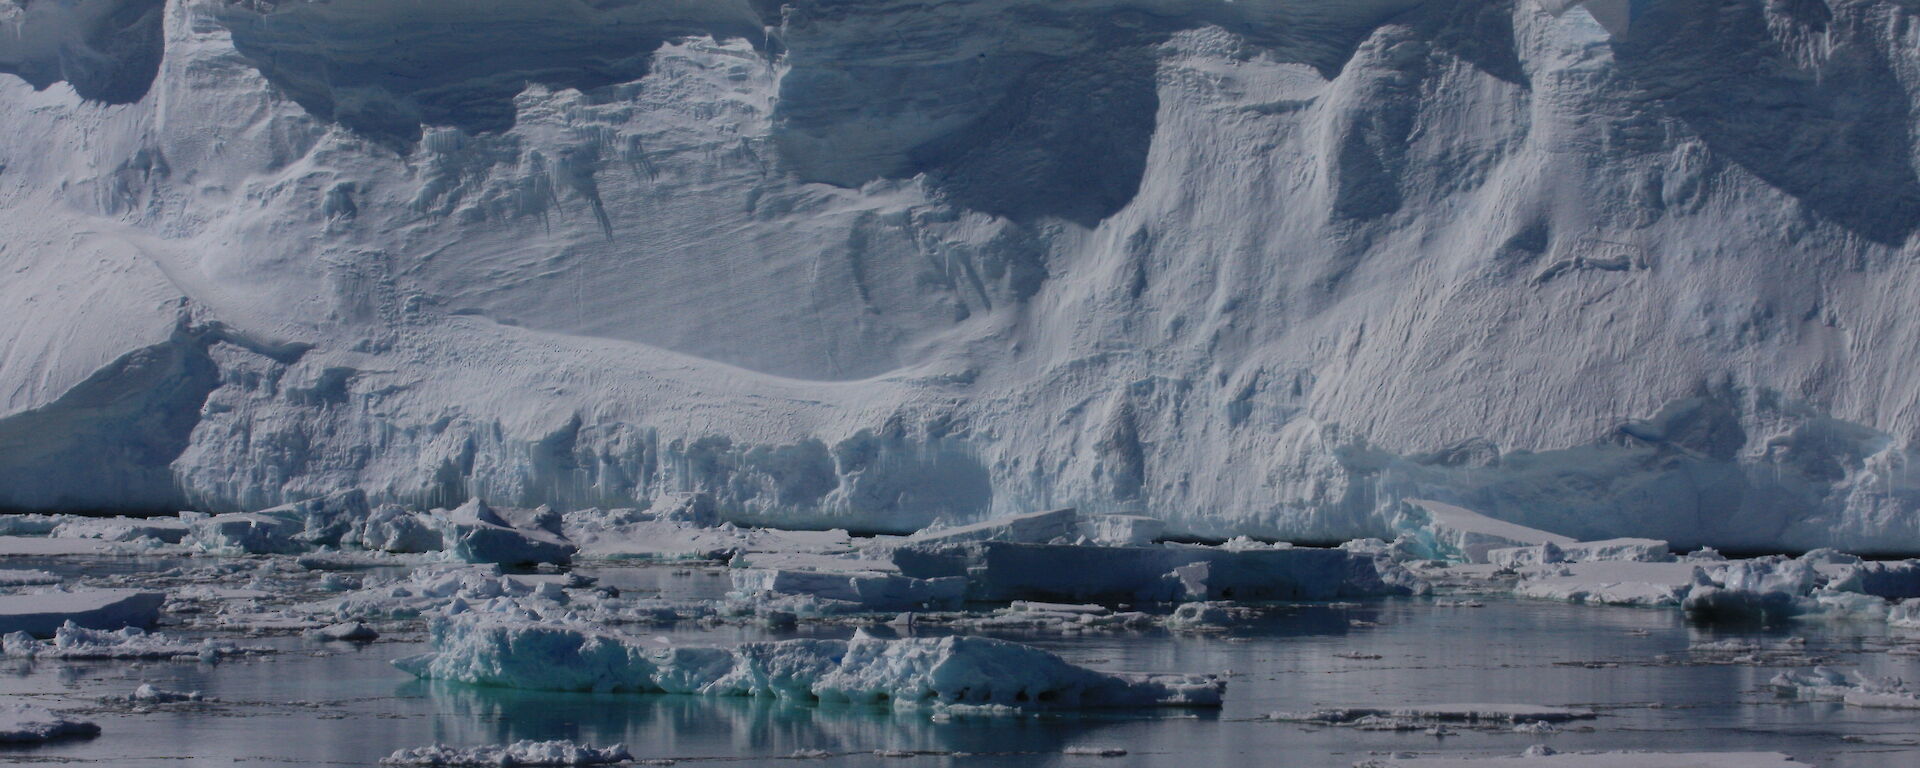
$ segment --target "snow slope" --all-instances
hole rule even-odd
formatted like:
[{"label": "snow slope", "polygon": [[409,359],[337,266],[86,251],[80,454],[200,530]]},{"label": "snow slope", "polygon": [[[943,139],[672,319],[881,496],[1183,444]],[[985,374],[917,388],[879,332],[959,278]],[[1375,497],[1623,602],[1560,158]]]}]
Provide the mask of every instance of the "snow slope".
[{"label": "snow slope", "polygon": [[379,503],[642,506],[668,494],[705,489],[732,521],[895,530],[1059,507],[1163,518],[1171,535],[1382,536],[1402,499],[1427,498],[1583,540],[1635,536],[1718,546],[1920,551],[1920,488],[1907,467],[1920,422],[1920,389],[1904,362],[1920,344],[1914,108],[1920,81],[1912,7],[1896,0],[1672,0],[1575,8],[1562,0],[713,0],[0,0],[0,301],[0,506],[29,509],[250,511],[355,487]]}]

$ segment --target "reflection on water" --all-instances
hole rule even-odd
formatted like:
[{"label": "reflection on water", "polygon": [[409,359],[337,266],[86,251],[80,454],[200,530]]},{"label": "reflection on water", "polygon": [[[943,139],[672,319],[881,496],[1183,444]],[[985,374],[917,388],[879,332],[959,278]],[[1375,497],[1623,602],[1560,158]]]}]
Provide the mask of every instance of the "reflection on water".
[{"label": "reflection on water", "polygon": [[402,689],[403,695],[429,696],[438,715],[433,739],[450,743],[473,744],[529,739],[567,738],[592,743],[628,742],[642,756],[727,757],[738,755],[786,755],[803,748],[837,752],[869,752],[878,749],[956,752],[1031,752],[1055,754],[1117,723],[1170,715],[1151,713],[1068,715],[1043,719],[988,717],[969,719],[958,727],[923,716],[900,714],[883,707],[852,705],[801,705],[765,698],[709,697],[661,695],[629,696],[542,693],[468,687],[455,684],[415,682]]},{"label": "reflection on water", "polygon": [[[570,739],[598,744],[624,742],[640,758],[779,758],[803,749],[844,753],[829,765],[899,765],[873,750],[920,751],[912,765],[1348,766],[1378,750],[1513,755],[1538,742],[1560,749],[1779,750],[1821,766],[1904,768],[1920,763],[1920,724],[1911,713],[1781,701],[1763,689],[1777,667],[1693,664],[1688,645],[1712,640],[1806,638],[1806,653],[1877,674],[1920,678],[1916,658],[1887,654],[1898,638],[1881,625],[1815,625],[1715,633],[1688,626],[1674,612],[1493,600],[1482,608],[1449,608],[1421,600],[1387,600],[1352,606],[1294,606],[1219,633],[994,633],[1051,649],[1078,663],[1113,671],[1233,671],[1227,708],[1221,713],[1159,711],[937,721],[926,714],[850,705],[812,706],[757,699],[526,692],[414,681],[392,668],[388,660],[424,650],[415,643],[384,643],[358,648],[287,638],[263,640],[284,650],[278,655],[221,664],[0,662],[0,695],[89,711],[105,732],[93,741],[0,751],[0,760],[23,762],[87,760],[122,766],[170,766],[264,760],[293,765],[372,765],[395,749],[441,742],[464,746],[524,739]],[[1464,701],[1589,706],[1603,712],[1590,731],[1543,736],[1470,731],[1442,740],[1420,733],[1370,732],[1264,721],[1265,713],[1329,706]],[[178,690],[200,690],[220,701],[201,708],[140,713],[98,705],[98,696],[126,694],[143,681]],[[637,631],[711,643],[851,633],[846,627],[803,627],[797,631],[686,625]],[[654,568],[655,573],[618,576],[635,588],[692,593],[723,579]],[[1064,755],[1067,747],[1123,747],[1132,753],[1122,762]]]}]

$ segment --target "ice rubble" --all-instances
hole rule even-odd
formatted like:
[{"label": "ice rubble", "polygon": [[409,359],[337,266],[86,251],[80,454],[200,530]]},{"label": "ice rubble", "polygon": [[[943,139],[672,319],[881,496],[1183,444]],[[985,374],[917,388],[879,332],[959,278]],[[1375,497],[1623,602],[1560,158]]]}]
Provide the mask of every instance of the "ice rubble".
[{"label": "ice rubble", "polygon": [[1776,556],[1737,560],[1692,556],[1665,562],[1643,560],[1631,546],[1620,553],[1627,559],[1519,565],[1512,592],[1525,597],[1608,604],[1654,606],[1678,605],[1698,621],[1775,622],[1793,619],[1840,619],[1905,622],[1920,602],[1920,561],[1874,562],[1817,550],[1799,558]]},{"label": "ice rubble", "polygon": [[1781,753],[1705,753],[1613,752],[1580,752],[1560,753],[1535,747],[1520,756],[1498,757],[1396,757],[1365,760],[1355,763],[1355,768],[1473,768],[1480,765],[1489,768],[1811,768]]},{"label": "ice rubble", "polygon": [[1667,542],[1649,539],[1622,538],[1591,542],[1578,542],[1567,544],[1548,542],[1533,546],[1496,549],[1487,552],[1487,562],[1507,568],[1514,568],[1561,563],[1610,562],[1667,562],[1673,559]]},{"label": "ice rubble", "polygon": [[197,702],[203,700],[203,695],[198,691],[181,692],[158,688],[150,683],[143,683],[125,698],[128,702],[145,705]]},{"label": "ice rubble", "polygon": [[88,738],[99,735],[101,729],[92,722],[62,715],[38,706],[21,702],[0,702],[0,743],[34,743],[73,738]]},{"label": "ice rubble", "polygon": [[0,569],[0,587],[12,587],[50,585],[60,583],[63,579],[58,575],[47,571],[20,569]]},{"label": "ice rubble", "polygon": [[434,623],[432,653],[395,661],[396,666],[419,677],[483,685],[547,690],[676,693],[733,696],[771,696],[789,700],[891,705],[895,709],[926,708],[985,712],[1128,707],[1219,707],[1226,681],[1199,675],[1114,675],[1075,666],[1048,652],[1011,642],[978,637],[880,639],[858,632],[852,640],[797,640],[745,643],[730,647],[692,647],[625,637],[584,625],[538,622],[487,613],[463,613]]},{"label": "ice rubble", "polygon": [[380,619],[409,619],[440,611],[455,604],[481,603],[499,598],[531,598],[564,607],[570,600],[564,586],[585,583],[570,575],[504,574],[497,565],[438,565],[414,569],[405,579],[394,582],[374,584],[299,608],[306,613],[349,621]]},{"label": "ice rubble", "polygon": [[1812,671],[1784,671],[1772,678],[1768,684],[1782,695],[1806,701],[1832,701],[1865,708],[1920,710],[1920,690],[1913,689],[1900,679],[1872,677],[1857,670],[1845,674],[1817,665]]},{"label": "ice rubble", "polygon": [[547,766],[580,766],[622,763],[632,759],[631,754],[620,744],[602,748],[579,745],[569,741],[537,741],[523,740],[504,745],[489,745],[461,749],[444,745],[398,750],[380,762],[384,765],[403,766],[496,766],[500,768]]},{"label": "ice rubble", "polygon": [[66,624],[108,630],[130,627],[144,628],[153,626],[166,599],[165,593],[125,589],[83,589],[71,591],[54,591],[0,596],[0,634],[22,633],[40,636],[51,636]]},{"label": "ice rubble", "polygon": [[177,640],[162,634],[150,633],[131,627],[113,631],[90,629],[67,623],[53,632],[50,640],[39,640],[24,632],[12,632],[4,636],[4,654],[9,658],[44,659],[168,659],[183,658],[211,661],[230,656],[263,653],[264,649],[241,646],[230,641],[208,638],[196,642]]}]

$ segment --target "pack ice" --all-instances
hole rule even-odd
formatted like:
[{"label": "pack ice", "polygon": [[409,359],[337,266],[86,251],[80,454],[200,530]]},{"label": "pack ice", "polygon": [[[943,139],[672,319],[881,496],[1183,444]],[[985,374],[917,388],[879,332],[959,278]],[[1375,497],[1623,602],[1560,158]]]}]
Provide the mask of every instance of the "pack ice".
[{"label": "pack ice", "polygon": [[[5,355],[0,357],[0,508],[249,513],[356,489],[374,506],[646,509],[677,493],[708,492],[725,521],[893,534],[1053,508],[1159,520],[1175,538],[1387,539],[1406,499],[1434,499],[1588,542],[1628,536],[1726,548],[1920,551],[1920,490],[1910,469],[1920,387],[1902,368],[1917,326],[1911,240],[1920,223],[1905,5],[1896,0],[1839,3],[1405,0],[960,0],[860,0],[844,3],[691,2],[90,0],[0,4],[0,222]],[[219,546],[275,547],[275,521],[238,518],[202,526]],[[428,547],[428,533],[407,516],[385,531],[387,547]]]}]

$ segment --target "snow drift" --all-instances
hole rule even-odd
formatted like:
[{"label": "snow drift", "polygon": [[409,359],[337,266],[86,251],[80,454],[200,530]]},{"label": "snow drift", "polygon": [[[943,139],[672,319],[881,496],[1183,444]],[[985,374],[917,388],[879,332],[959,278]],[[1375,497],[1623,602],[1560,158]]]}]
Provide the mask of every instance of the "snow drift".
[{"label": "snow drift", "polygon": [[704,490],[734,522],[899,531],[1064,506],[1162,519],[1170,536],[1383,537],[1403,499],[1427,498],[1587,541],[1632,535],[1689,545],[1920,551],[1920,482],[1908,467],[1920,420],[1920,388],[1903,365],[1920,343],[1913,250],[1920,209],[1912,108],[1920,83],[1909,3],[1682,0],[1648,3],[1487,0],[800,0],[281,0],[0,0],[0,307],[0,506],[21,509],[249,512],[357,488],[374,504],[643,507],[667,495]]}]

